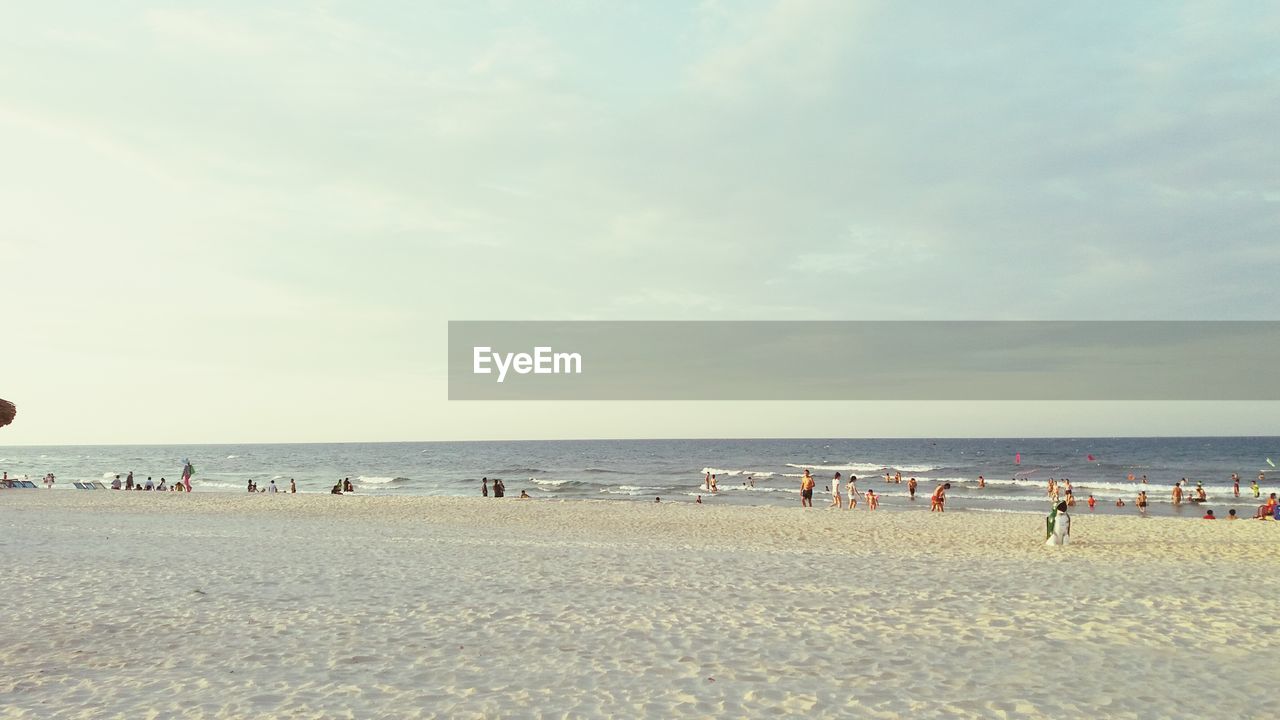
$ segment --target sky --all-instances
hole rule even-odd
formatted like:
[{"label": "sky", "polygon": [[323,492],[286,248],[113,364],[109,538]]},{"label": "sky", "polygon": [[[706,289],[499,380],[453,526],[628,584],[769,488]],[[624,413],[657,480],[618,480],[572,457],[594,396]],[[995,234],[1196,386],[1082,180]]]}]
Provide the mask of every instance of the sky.
[{"label": "sky", "polygon": [[[252,442],[621,437],[776,437],[1280,434],[1275,403],[448,403],[445,383],[447,320],[1120,319],[1280,319],[1274,284],[1280,270],[1280,160],[1274,121],[1280,114],[1280,7],[1265,3],[885,3],[842,0],[708,2],[228,2],[10,3],[0,6],[0,346],[0,395],[19,404],[18,420],[0,432],[0,444]],[[732,355],[733,348],[691,347],[690,352]]]}]

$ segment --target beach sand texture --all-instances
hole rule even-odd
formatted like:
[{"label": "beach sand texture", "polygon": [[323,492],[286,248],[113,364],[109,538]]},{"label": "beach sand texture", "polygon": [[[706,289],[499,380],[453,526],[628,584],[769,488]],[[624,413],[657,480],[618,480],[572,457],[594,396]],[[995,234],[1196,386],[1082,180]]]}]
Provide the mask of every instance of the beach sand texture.
[{"label": "beach sand texture", "polygon": [[465,498],[0,491],[0,570],[5,600],[0,625],[0,718],[743,717],[800,714],[810,717],[1269,717],[1274,671],[1280,661],[1280,523],[1074,516],[1073,546],[1043,548],[1043,517],[1017,514],[897,512]]}]

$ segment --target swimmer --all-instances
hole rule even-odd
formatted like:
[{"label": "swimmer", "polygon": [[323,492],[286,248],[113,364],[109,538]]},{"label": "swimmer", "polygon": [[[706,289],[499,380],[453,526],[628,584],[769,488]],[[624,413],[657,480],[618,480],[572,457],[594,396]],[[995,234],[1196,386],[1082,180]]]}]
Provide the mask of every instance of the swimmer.
[{"label": "swimmer", "polygon": [[909,499],[914,500],[917,487],[918,484],[916,478],[911,477],[908,482]]}]

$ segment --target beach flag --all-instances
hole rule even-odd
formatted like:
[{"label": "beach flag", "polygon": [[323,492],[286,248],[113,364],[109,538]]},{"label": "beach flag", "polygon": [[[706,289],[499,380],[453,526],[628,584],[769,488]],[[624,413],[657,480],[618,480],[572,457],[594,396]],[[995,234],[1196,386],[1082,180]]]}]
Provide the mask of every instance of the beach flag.
[{"label": "beach flag", "polygon": [[1087,454],[1087,460],[1091,462],[1095,460],[1095,456],[1091,454]]},{"label": "beach flag", "polygon": [[1015,454],[1015,464],[1019,464],[1020,466],[1021,458],[1020,452],[1019,452]]}]

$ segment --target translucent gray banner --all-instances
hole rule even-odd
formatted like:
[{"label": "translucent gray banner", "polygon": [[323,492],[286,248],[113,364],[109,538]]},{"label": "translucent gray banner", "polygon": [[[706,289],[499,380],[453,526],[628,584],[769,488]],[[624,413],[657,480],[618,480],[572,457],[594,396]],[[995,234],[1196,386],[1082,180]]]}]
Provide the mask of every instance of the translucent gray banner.
[{"label": "translucent gray banner", "polygon": [[1280,321],[806,321],[690,322],[453,321],[449,323],[449,399],[454,400],[1280,400]]}]

